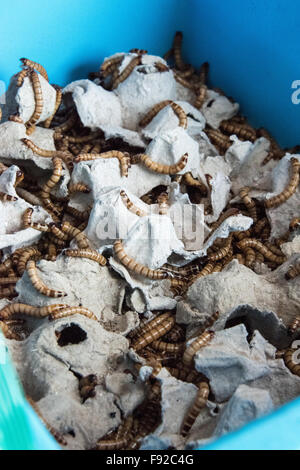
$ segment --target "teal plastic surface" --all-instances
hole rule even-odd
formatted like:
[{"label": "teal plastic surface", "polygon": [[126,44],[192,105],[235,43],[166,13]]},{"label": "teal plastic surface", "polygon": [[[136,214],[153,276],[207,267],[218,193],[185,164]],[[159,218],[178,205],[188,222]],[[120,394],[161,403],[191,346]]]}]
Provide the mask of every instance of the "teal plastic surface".
[{"label": "teal plastic surface", "polygon": [[[218,86],[242,104],[242,110],[252,121],[255,126],[265,125],[283,145],[289,146],[299,143],[299,123],[300,105],[292,104],[293,82],[300,79],[300,52],[299,29],[300,2],[296,0],[87,0],[11,0],[1,3],[0,95],[7,87],[10,76],[19,70],[19,57],[28,57],[45,65],[52,83],[63,85],[72,80],[86,77],[89,72],[96,70],[105,56],[135,47],[145,48],[154,54],[161,54],[169,49],[174,32],[181,29],[184,33],[184,56],[195,65],[207,60],[211,63],[210,80],[212,85]],[[59,447],[42,425],[24,398],[10,361],[0,364],[0,448],[23,449],[54,449]],[[252,423],[239,432],[221,439],[208,448],[240,448],[251,449],[286,448],[299,449],[299,426],[300,404],[299,399],[263,420]]]}]

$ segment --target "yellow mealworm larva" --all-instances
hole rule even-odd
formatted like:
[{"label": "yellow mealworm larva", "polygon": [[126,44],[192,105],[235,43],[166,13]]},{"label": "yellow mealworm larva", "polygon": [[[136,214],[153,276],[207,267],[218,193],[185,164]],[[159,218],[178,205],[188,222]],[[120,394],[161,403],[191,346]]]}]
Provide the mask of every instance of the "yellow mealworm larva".
[{"label": "yellow mealworm larva", "polygon": [[165,312],[164,314],[158,315],[153,319],[148,322],[146,320],[142,321],[141,322],[139,326],[129,333],[128,337],[134,337],[139,336],[147,332],[153,328],[156,327],[171,316],[171,312]]},{"label": "yellow mealworm larva", "polygon": [[254,234],[259,235],[267,224],[268,224],[268,219],[265,217],[263,217],[263,218],[259,220],[254,224],[253,228]]},{"label": "yellow mealworm larva", "polygon": [[9,201],[16,201],[18,198],[14,196],[9,195],[3,192],[0,192],[0,200],[4,202]]},{"label": "yellow mealworm larva", "polygon": [[136,66],[140,65],[141,61],[141,56],[139,55],[136,57],[134,57],[121,73],[113,80],[112,86],[112,90],[116,89],[122,82],[126,80],[133,71]]},{"label": "yellow mealworm larva", "polygon": [[152,328],[142,335],[138,336],[138,338],[132,343],[131,347],[137,351],[144,348],[149,344],[163,336],[169,331],[171,330],[175,323],[175,316],[171,316],[165,320],[158,325]]},{"label": "yellow mealworm larva", "polygon": [[239,195],[242,200],[248,211],[250,216],[253,220],[255,223],[257,220],[257,212],[255,203],[252,198],[248,195],[250,188],[246,187],[242,188],[241,188],[239,192]]},{"label": "yellow mealworm larva", "polygon": [[135,156],[150,170],[157,173],[163,174],[174,175],[178,173],[184,169],[187,163],[188,158],[188,154],[186,152],[175,165],[167,165],[159,163],[154,161],[146,154],[139,154]]},{"label": "yellow mealworm larva", "polygon": [[267,248],[259,241],[255,239],[247,238],[242,240],[237,244],[237,247],[243,251],[246,248],[252,248],[260,252],[266,259],[271,261],[277,264],[282,264],[285,260],[285,256],[279,256],[275,255],[272,251]]},{"label": "yellow mealworm larva", "polygon": [[23,85],[24,79],[28,74],[29,73],[29,69],[25,68],[19,72],[17,76],[17,81],[16,83],[18,87],[21,87]]},{"label": "yellow mealworm larva", "polygon": [[80,314],[87,317],[88,318],[93,320],[98,321],[97,317],[88,309],[83,307],[68,307],[57,310],[50,314],[49,319],[51,321],[59,319],[64,318],[71,315]]},{"label": "yellow mealworm larva", "polygon": [[65,207],[65,212],[72,215],[72,216],[81,221],[86,221],[88,220],[90,215],[91,209],[89,208],[83,211],[81,211],[72,206],[69,206],[69,205]]},{"label": "yellow mealworm larva", "polygon": [[183,183],[187,185],[188,186],[196,187],[197,188],[205,195],[207,194],[207,190],[206,186],[202,182],[195,178],[194,178],[190,172],[188,172],[183,175]]},{"label": "yellow mealworm larva", "polygon": [[148,51],[144,49],[134,48],[133,48],[128,52],[133,53],[144,55],[148,53]]},{"label": "yellow mealworm larva", "polygon": [[70,194],[75,192],[79,192],[88,193],[90,192],[90,188],[86,185],[82,183],[77,183],[73,184],[70,184],[68,187],[69,192]]},{"label": "yellow mealworm larva", "polygon": [[3,277],[1,278],[0,276],[0,285],[13,284],[17,283],[21,278],[20,277],[12,276],[10,277]]},{"label": "yellow mealworm larva", "polygon": [[169,343],[162,340],[156,340],[151,343],[151,347],[158,351],[162,351],[164,352],[178,354],[182,352],[184,348],[184,343]]},{"label": "yellow mealworm larva", "polygon": [[209,67],[210,67],[208,62],[204,62],[201,66],[199,70],[199,80],[201,84],[206,84],[209,71]]},{"label": "yellow mealworm larva", "polygon": [[293,334],[300,328],[300,316],[297,316],[289,326],[289,331],[292,335]]},{"label": "yellow mealworm larva", "polygon": [[30,76],[34,93],[35,105],[35,109],[33,114],[29,120],[26,124],[27,128],[27,134],[31,133],[30,128],[34,127],[41,115],[43,110],[43,96],[38,74],[36,72],[32,71],[31,70]]},{"label": "yellow mealworm larva", "polygon": [[100,69],[102,76],[106,76],[105,74],[108,69],[111,69],[112,65],[114,68],[118,66],[121,61],[122,61],[124,56],[123,55],[121,56],[113,57],[104,61],[101,66]]},{"label": "yellow mealworm larva", "polygon": [[169,71],[169,67],[163,63],[161,62],[157,62],[154,64],[157,70],[162,73],[162,72],[166,72]]},{"label": "yellow mealworm larva", "polygon": [[287,280],[294,279],[298,276],[300,275],[300,262],[293,266],[286,272],[285,277]]},{"label": "yellow mealworm larva", "polygon": [[24,122],[17,113],[16,114],[10,115],[8,119],[8,121],[13,122],[15,122],[20,124],[24,124]]},{"label": "yellow mealworm larva", "polygon": [[13,315],[18,314],[22,314],[35,317],[45,317],[54,312],[60,309],[68,307],[67,305],[61,304],[54,304],[43,307],[35,307],[27,304],[17,303],[12,303],[3,308],[0,312],[0,318],[5,319],[9,318]]},{"label": "yellow mealworm larva", "polygon": [[199,414],[200,410],[206,406],[207,400],[210,392],[209,385],[205,382],[201,382],[198,387],[199,388],[196,399],[193,404],[184,420],[182,425],[181,432],[182,436],[186,436],[189,432]]},{"label": "yellow mealworm larva", "polygon": [[48,297],[54,297],[54,298],[66,296],[67,294],[61,291],[59,291],[49,288],[42,282],[38,276],[38,272],[35,261],[31,259],[27,262],[26,266],[27,274],[36,290],[42,294]]},{"label": "yellow mealworm larva", "polygon": [[68,222],[63,222],[61,228],[63,232],[67,233],[70,237],[75,238],[76,241],[79,248],[82,249],[89,248],[89,244],[87,239],[85,235],[79,230]]},{"label": "yellow mealworm larva", "polygon": [[30,69],[34,69],[38,71],[44,78],[47,81],[49,81],[47,73],[44,67],[40,64],[36,62],[30,60],[26,58],[20,58],[21,61],[25,67],[29,67]]},{"label": "yellow mealworm larva", "polygon": [[266,200],[265,199],[265,204],[266,208],[273,208],[284,203],[294,194],[297,189],[299,182],[299,177],[300,161],[295,158],[291,158],[290,163],[291,161],[291,166],[292,172],[291,177],[289,182],[283,191],[279,194]]},{"label": "yellow mealworm larva", "polygon": [[168,200],[169,200],[168,194],[166,192],[162,192],[158,197],[157,200],[158,205],[159,203],[159,213],[160,215],[164,215],[168,214],[169,208]]},{"label": "yellow mealworm larva", "polygon": [[173,50],[175,65],[177,69],[183,71],[186,69],[186,65],[183,60],[182,57],[181,52],[181,48],[183,36],[182,32],[178,31],[175,34],[172,48]]},{"label": "yellow mealworm larva", "polygon": [[192,277],[192,282],[193,282],[198,279],[210,274],[213,272],[215,265],[213,262],[208,262],[200,272],[196,274]]},{"label": "yellow mealworm larva", "polygon": [[204,84],[202,84],[196,88],[195,87],[196,97],[194,104],[194,105],[197,109],[201,109],[206,99],[207,91],[207,86]]},{"label": "yellow mealworm larva", "polygon": [[102,266],[104,266],[107,262],[106,258],[96,251],[97,250],[87,249],[75,250],[67,249],[64,254],[67,256],[74,257],[86,258],[95,261]]},{"label": "yellow mealworm larva", "polygon": [[227,136],[223,134],[219,130],[213,129],[208,129],[205,131],[212,143],[218,146],[221,150],[225,151],[229,149],[233,143],[228,136]]},{"label": "yellow mealworm larva", "polygon": [[298,217],[294,217],[291,221],[289,225],[289,230],[292,231],[298,228],[300,228],[300,218]]},{"label": "yellow mealworm larva", "polygon": [[54,87],[56,90],[56,99],[53,113],[50,117],[45,120],[44,125],[45,128],[50,128],[53,118],[57,111],[60,106],[62,99],[62,91],[59,86],[54,86]]},{"label": "yellow mealworm larva", "polygon": [[234,134],[238,136],[241,139],[245,139],[250,141],[253,142],[256,140],[256,132],[248,127],[241,124],[236,123],[227,121],[222,121],[220,124],[220,129],[226,133],[230,134],[230,135]]},{"label": "yellow mealworm larva", "polygon": [[3,335],[8,339],[13,340],[19,341],[23,339],[21,335],[13,330],[10,325],[5,322],[0,320],[0,331],[2,330]]},{"label": "yellow mealworm larva", "polygon": [[182,108],[182,107],[177,104],[174,102],[173,101],[170,105],[174,112],[177,116],[179,120],[179,127],[183,127],[185,130],[187,127],[187,116],[185,112]]},{"label": "yellow mealworm larva", "polygon": [[42,205],[42,203],[41,199],[31,193],[25,189],[21,187],[17,187],[16,190],[17,195],[29,203],[33,205]]},{"label": "yellow mealworm larva", "polygon": [[245,257],[245,265],[250,268],[252,267],[254,262],[256,258],[256,256],[255,251],[251,248],[244,248],[243,253],[244,251]]},{"label": "yellow mealworm larva", "polygon": [[164,272],[160,270],[154,270],[147,267],[135,261],[134,259],[127,255],[124,249],[123,244],[121,240],[116,240],[114,244],[114,252],[119,261],[130,270],[136,273],[136,274],[144,276],[155,280],[167,278],[169,276],[167,272]]},{"label": "yellow mealworm larva", "polygon": [[0,298],[8,298],[12,296],[16,296],[18,294],[15,292],[15,288],[14,286],[11,286],[7,287],[0,287]]},{"label": "yellow mealworm larva", "polygon": [[52,157],[53,167],[53,172],[49,180],[42,186],[40,194],[43,204],[45,208],[50,210],[51,212],[57,216],[60,216],[60,211],[56,205],[54,205],[50,198],[50,192],[53,187],[57,184],[60,179],[62,175],[62,160],[57,157]]},{"label": "yellow mealworm larva", "polygon": [[186,88],[190,89],[194,91],[195,91],[195,87],[194,83],[191,82],[186,79],[181,75],[178,72],[174,71],[174,77],[175,79],[178,83]]},{"label": "yellow mealworm larva", "polygon": [[128,210],[133,213],[140,217],[146,216],[147,214],[144,210],[140,209],[130,200],[128,196],[124,190],[121,190],[120,193],[121,198]]},{"label": "yellow mealworm larva", "polygon": [[121,169],[121,175],[127,177],[128,175],[128,169],[130,166],[130,157],[128,153],[115,150],[110,151],[98,154],[79,154],[74,160],[75,163],[80,163],[78,162],[85,161],[94,160],[102,158],[106,159],[111,158],[116,158],[119,160]]},{"label": "yellow mealworm larva", "polygon": [[0,174],[1,174],[8,169],[8,167],[2,163],[0,161]]},{"label": "yellow mealworm larva", "polygon": [[190,366],[193,362],[194,357],[195,355],[199,350],[200,349],[204,347],[210,342],[214,335],[214,332],[210,331],[205,331],[186,348],[183,355],[183,364],[187,366]]},{"label": "yellow mealworm larva", "polygon": [[2,264],[0,264],[0,273],[2,274],[8,272],[8,270],[12,269],[13,265],[12,260],[10,258],[6,259],[3,263],[2,261]]},{"label": "yellow mealworm larva", "polygon": [[163,101],[158,103],[150,109],[144,117],[139,123],[140,127],[144,127],[149,124],[154,117],[164,108],[172,103],[172,101],[170,100],[165,100]]},{"label": "yellow mealworm larva", "polygon": [[57,227],[55,223],[50,223],[49,226],[50,231],[52,232],[55,237],[66,242],[69,238],[68,234],[64,232],[58,227]]},{"label": "yellow mealworm larva", "polygon": [[288,349],[287,349],[283,357],[286,367],[294,374],[300,376],[300,365],[299,363],[294,361],[293,358],[293,356],[296,351],[295,349],[290,348]]},{"label": "yellow mealworm larva", "polygon": [[32,228],[39,231],[44,232],[48,232],[49,230],[49,226],[45,224],[36,223],[32,222],[32,218],[33,210],[32,208],[27,208],[23,214],[23,224],[25,228]]},{"label": "yellow mealworm larva", "polygon": [[225,241],[225,245],[216,252],[211,254],[209,254],[208,259],[212,261],[217,261],[226,257],[228,254],[230,250],[232,241],[232,236],[229,236]]},{"label": "yellow mealworm larva", "polygon": [[51,261],[55,261],[57,257],[57,252],[56,247],[54,243],[49,243],[48,248],[48,254],[44,257],[48,260]]}]

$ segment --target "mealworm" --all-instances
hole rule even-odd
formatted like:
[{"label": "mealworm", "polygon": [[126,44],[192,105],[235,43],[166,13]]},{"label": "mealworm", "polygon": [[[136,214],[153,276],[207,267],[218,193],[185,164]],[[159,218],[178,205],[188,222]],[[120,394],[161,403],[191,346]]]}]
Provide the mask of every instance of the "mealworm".
[{"label": "mealworm", "polygon": [[20,117],[18,114],[14,114],[9,116],[8,121],[12,122],[21,123],[19,124],[24,124],[24,122]]},{"label": "mealworm", "polygon": [[62,308],[51,313],[48,320],[52,321],[76,314],[80,314],[88,318],[93,320],[98,321],[97,317],[89,309],[82,307],[65,307],[67,308]]},{"label": "mealworm", "polygon": [[42,205],[42,201],[36,196],[31,193],[25,189],[20,187],[17,187],[16,190],[17,195],[23,199],[27,202],[33,205]]},{"label": "mealworm", "polygon": [[217,261],[227,256],[230,250],[232,241],[232,236],[229,236],[225,241],[225,245],[216,252],[208,255],[208,259],[212,261]]},{"label": "mealworm", "polygon": [[58,217],[60,216],[61,210],[55,205],[53,203],[50,198],[50,192],[53,187],[57,184],[60,179],[62,175],[62,160],[57,157],[52,157],[53,167],[53,172],[49,180],[42,186],[40,194],[44,207]]},{"label": "mealworm", "polygon": [[175,316],[170,316],[170,317],[161,322],[159,325],[153,327],[145,333],[141,335],[132,343],[131,347],[137,351],[144,348],[149,344],[163,336],[169,331],[171,330],[175,323]]},{"label": "mealworm", "polygon": [[245,248],[243,251],[245,255],[245,265],[250,268],[252,267],[254,262],[256,258],[256,256],[255,251],[251,248]]},{"label": "mealworm", "polygon": [[152,160],[151,159],[147,154],[139,154],[135,156],[150,170],[157,173],[163,174],[174,175],[178,173],[184,169],[187,163],[188,158],[188,154],[186,153],[185,153],[176,164],[170,165],[161,164]]},{"label": "mealworm", "polygon": [[148,213],[141,209],[140,209],[130,200],[128,196],[124,190],[121,190],[120,193],[121,198],[128,210],[136,215],[140,217],[146,216],[147,214]]},{"label": "mealworm", "polygon": [[102,266],[104,266],[107,262],[106,258],[96,251],[97,250],[87,249],[75,250],[67,249],[64,254],[67,256],[74,257],[86,258],[95,261]]},{"label": "mealworm", "polygon": [[79,388],[79,393],[81,397],[84,401],[95,396],[96,394],[95,388],[98,383],[97,376],[94,374],[90,374],[90,375],[83,377],[80,378],[78,386]]},{"label": "mealworm", "polygon": [[112,90],[116,89],[122,82],[126,80],[133,71],[136,66],[140,65],[141,61],[141,56],[139,55],[136,57],[134,57],[121,73],[113,80],[112,86]]},{"label": "mealworm", "polygon": [[283,191],[279,194],[266,200],[265,199],[265,204],[266,208],[273,208],[284,203],[294,194],[297,189],[299,182],[299,177],[300,161],[295,158],[291,158],[290,163],[291,161],[291,166],[292,172],[291,177],[289,182]]},{"label": "mealworm", "polygon": [[192,281],[193,282],[200,278],[201,278],[207,275],[211,274],[215,266],[216,265],[212,262],[208,262],[203,268],[202,270],[193,276]]},{"label": "mealworm", "polygon": [[[108,76],[112,67],[114,68],[118,66],[121,61],[122,61],[124,56],[123,55],[121,56],[113,57],[104,61],[101,66],[100,69],[101,74],[103,77]],[[109,71],[109,73],[106,72]]]},{"label": "mealworm", "polygon": [[293,266],[286,272],[285,277],[288,280],[294,279],[298,276],[300,275],[300,262]]},{"label": "mealworm", "polygon": [[147,320],[141,321],[139,326],[130,332],[128,336],[130,337],[139,336],[145,333],[158,325],[167,319],[172,315],[171,312],[166,312],[164,313],[155,317],[155,318],[148,322]]},{"label": "mealworm", "polygon": [[27,395],[26,398],[29,403],[35,411],[46,427],[59,444],[63,445],[67,445],[67,442],[61,433],[51,426],[45,419],[42,415],[36,402]]},{"label": "mealworm", "polygon": [[55,261],[57,256],[57,251],[54,243],[49,243],[48,248],[48,254],[44,257],[48,260],[51,261]]},{"label": "mealworm", "polygon": [[10,269],[11,269],[13,265],[12,264],[12,260],[9,258],[6,260],[1,264],[0,265],[0,273],[2,274],[6,272]]},{"label": "mealworm", "polygon": [[191,264],[184,266],[180,267],[171,265],[167,263],[161,268],[161,269],[171,273],[176,276],[178,276],[183,280],[188,276],[192,274],[196,274],[200,269],[198,264]]},{"label": "mealworm", "polygon": [[59,229],[60,228],[56,226],[55,223],[50,223],[49,226],[50,231],[52,232],[55,237],[66,242],[69,238],[68,234]]},{"label": "mealworm", "polygon": [[207,87],[205,84],[201,84],[201,85],[195,88],[196,98],[194,102],[194,107],[198,109],[201,109],[206,99],[207,93]]},{"label": "mealworm", "polygon": [[294,363],[293,356],[296,350],[294,349],[288,348],[290,349],[287,349],[283,357],[286,367],[294,374],[300,376],[300,364],[295,362]]},{"label": "mealworm", "polygon": [[289,331],[289,333],[294,334],[300,327],[300,317],[298,316],[297,316],[290,325],[288,329]]},{"label": "mealworm", "polygon": [[194,91],[195,91],[195,85],[187,80],[178,73],[178,72],[174,71],[174,77],[177,82],[181,85],[185,87]]},{"label": "mealworm", "polygon": [[166,192],[162,192],[158,197],[157,200],[158,205],[159,203],[159,213],[160,215],[164,215],[168,214],[169,208],[168,200],[169,200],[168,194]]},{"label": "mealworm", "polygon": [[245,248],[252,248],[258,251],[267,259],[277,264],[282,264],[285,260],[285,256],[279,256],[275,255],[272,251],[267,248],[259,241],[255,239],[246,238],[237,243],[237,247],[242,250]]},{"label": "mealworm", "polygon": [[183,364],[186,366],[190,366],[193,362],[195,354],[202,348],[206,346],[211,340],[214,336],[214,332],[210,331],[206,331],[203,333],[196,339],[185,349],[182,360],[183,360]]},{"label": "mealworm", "polygon": [[256,254],[255,252],[255,261],[260,263],[264,263],[264,257],[261,253],[257,252]]},{"label": "mealworm", "polygon": [[209,67],[210,67],[208,62],[204,62],[201,66],[199,70],[199,80],[201,84],[206,84],[209,71]]},{"label": "mealworm", "polygon": [[161,62],[157,62],[154,64],[157,70],[162,73],[163,72],[169,71],[169,67]]},{"label": "mealworm", "polygon": [[248,194],[250,190],[250,188],[248,187],[243,187],[245,188],[241,188],[239,192],[239,195],[242,200],[248,211],[250,216],[253,220],[255,223],[257,220],[257,212],[255,203],[251,197],[250,198]]},{"label": "mealworm", "polygon": [[40,280],[38,276],[38,272],[35,261],[31,259],[27,261],[26,267],[27,273],[35,289],[43,295],[47,296],[48,297],[54,297],[54,298],[67,296],[67,294],[61,291],[56,290],[49,288]]},{"label": "mealworm", "polygon": [[16,187],[23,181],[24,177],[24,173],[20,170],[19,169],[16,173],[16,177],[14,187]]},{"label": "mealworm", "polygon": [[10,298],[12,296],[16,297],[14,296],[18,295],[15,290],[15,288],[14,286],[11,286],[7,287],[1,287],[0,290],[0,298]]},{"label": "mealworm", "polygon": [[136,274],[144,276],[156,280],[160,279],[164,279],[168,277],[168,273],[161,270],[154,270],[147,267],[137,262],[132,258],[126,254],[123,245],[122,240],[116,240],[114,244],[114,252],[119,261],[130,270],[136,273]]},{"label": "mealworm", "polygon": [[275,254],[275,255],[280,256],[284,256],[282,251],[281,250],[281,249],[274,245],[270,242],[265,241],[267,242],[265,242],[265,247],[267,248]]},{"label": "mealworm", "polygon": [[224,135],[223,133],[218,130],[214,129],[207,129],[205,131],[207,135],[213,144],[217,145],[221,150],[226,151],[230,148],[233,143],[228,136]]},{"label": "mealworm", "polygon": [[4,202],[9,201],[16,201],[18,198],[14,196],[9,195],[3,192],[0,192],[0,200]]},{"label": "mealworm", "polygon": [[24,79],[28,74],[29,73],[29,69],[25,68],[19,72],[17,76],[16,86],[21,87],[23,85]]},{"label": "mealworm", "polygon": [[44,67],[40,64],[36,62],[30,60],[26,58],[20,58],[21,61],[25,67],[29,67],[30,69],[34,69],[38,71],[43,77],[45,80],[49,82],[48,76],[46,71]]},{"label": "mealworm", "polygon": [[161,351],[173,354],[178,354],[182,352],[184,348],[184,343],[169,343],[162,340],[156,340],[152,342],[151,343],[151,347],[158,351]]},{"label": "mealworm", "polygon": [[139,124],[142,128],[143,127],[150,123],[153,118],[164,108],[169,105],[170,105],[174,112],[177,116],[179,121],[179,127],[187,128],[187,116],[185,112],[182,108],[181,106],[170,100],[165,100],[155,105],[146,115],[140,122]]},{"label": "mealworm", "polygon": [[185,337],[185,331],[183,327],[178,324],[175,324],[173,328],[165,335],[163,339],[168,342],[174,343],[179,342],[181,342]]},{"label": "mealworm", "polygon": [[198,387],[199,388],[196,399],[193,404],[183,422],[181,430],[181,435],[185,437],[189,432],[199,414],[201,409],[205,407],[206,405],[210,390],[209,385],[205,382],[201,382]]},{"label": "mealworm", "polygon": [[32,84],[34,94],[35,104],[35,109],[33,114],[29,120],[26,124],[27,129],[26,133],[30,135],[35,128],[35,125],[39,119],[42,113],[43,109],[43,96],[38,74],[36,72],[32,71],[31,70],[30,76]]},{"label": "mealworm", "polygon": [[2,163],[0,161],[0,174],[1,174],[8,169],[8,167]]},{"label": "mealworm", "polygon": [[23,339],[21,335],[13,330],[10,325],[5,322],[0,320],[0,331],[1,329],[3,334],[7,339],[19,341]]},{"label": "mealworm", "polygon": [[263,218],[259,220],[254,224],[253,229],[254,234],[259,235],[263,229],[268,223],[268,219],[265,217],[263,217]]},{"label": "mealworm", "polygon": [[192,176],[191,172],[188,172],[181,176],[183,176],[183,183],[189,186],[198,188],[203,194],[204,195],[208,194],[207,193],[207,189],[205,185],[200,181]]},{"label": "mealworm", "polygon": [[121,175],[127,177],[128,175],[128,169],[130,166],[130,157],[128,153],[115,150],[110,151],[98,154],[80,154],[74,159],[75,163],[78,163],[82,161],[97,160],[95,159],[106,158],[104,159],[111,158],[116,158],[119,160],[121,171]]},{"label": "mealworm", "polygon": [[39,231],[44,232],[50,231],[49,230],[49,226],[45,224],[36,223],[32,222],[32,218],[33,210],[32,208],[27,208],[23,214],[22,218],[24,227],[27,228],[32,228]]},{"label": "mealworm", "polygon": [[294,217],[291,221],[289,225],[289,230],[292,231],[300,227],[300,218],[298,217]]},{"label": "mealworm", "polygon": [[251,236],[251,230],[245,230],[243,231],[238,231],[233,233],[234,238],[240,241]]},{"label": "mealworm", "polygon": [[0,284],[1,286],[5,284],[14,284],[18,282],[21,278],[19,277],[13,276],[11,277],[0,277]]},{"label": "mealworm", "polygon": [[86,185],[82,183],[77,183],[73,184],[70,184],[68,187],[69,192],[70,194],[75,192],[79,192],[88,193],[90,192],[90,188]]},{"label": "mealworm", "polygon": [[59,158],[64,161],[69,169],[72,169],[73,165],[73,157],[70,153],[65,151],[49,150],[43,149],[39,147],[30,140],[26,138],[22,138],[21,140],[26,146],[32,150],[32,152],[42,157],[48,158],[52,158],[54,157]]},{"label": "mealworm", "polygon": [[173,50],[174,57],[175,63],[176,68],[183,71],[186,69],[186,65],[182,59],[181,48],[183,36],[182,32],[178,31],[175,34],[172,48]]},{"label": "mealworm", "polygon": [[148,53],[148,51],[143,49],[135,48],[133,48],[128,52],[133,53],[144,55]]},{"label": "mealworm", "polygon": [[237,135],[240,139],[250,140],[248,141],[254,142],[256,139],[256,132],[241,124],[229,122],[230,121],[222,121],[220,124],[220,129],[226,133],[230,134],[231,135],[233,134]]},{"label": "mealworm", "polygon": [[54,139],[59,138],[61,138],[63,133],[65,133],[72,129],[73,127],[77,121],[78,117],[76,110],[72,110],[69,116],[66,121],[58,126],[55,127],[55,131],[54,136],[53,134]]},{"label": "mealworm", "polygon": [[[81,211],[72,206],[69,206],[69,205],[65,207],[65,212],[72,215],[72,216],[81,221],[86,221],[88,220],[90,215],[91,209],[89,208],[83,211]],[[79,226],[78,227],[79,229]]]},{"label": "mealworm", "polygon": [[85,235],[79,230],[68,222],[63,222],[62,226],[61,227],[62,231],[68,234],[71,238],[75,238],[77,244],[80,249],[82,249],[89,248],[89,244],[87,239]]},{"label": "mealworm", "polygon": [[54,304],[42,307],[35,307],[30,305],[19,303],[14,303],[8,305],[1,310],[0,311],[0,318],[5,319],[5,320],[13,315],[18,314],[22,314],[34,317],[45,317],[54,312],[67,306],[63,304]]},{"label": "mealworm", "polygon": [[50,128],[50,126],[55,115],[57,111],[60,106],[62,99],[62,91],[58,86],[54,86],[54,87],[56,91],[56,97],[53,114],[45,120],[44,125],[45,128]]}]

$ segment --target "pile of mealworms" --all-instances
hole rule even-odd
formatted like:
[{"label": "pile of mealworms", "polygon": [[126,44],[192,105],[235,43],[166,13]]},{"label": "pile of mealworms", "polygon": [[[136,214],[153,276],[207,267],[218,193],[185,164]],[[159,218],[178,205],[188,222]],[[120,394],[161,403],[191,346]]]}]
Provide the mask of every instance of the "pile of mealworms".
[{"label": "pile of mealworms", "polygon": [[[109,265],[108,260],[91,246],[84,230],[87,226],[91,209],[80,211],[69,204],[73,193],[90,193],[90,188],[84,183],[68,184],[68,197],[62,198],[54,195],[53,189],[60,181],[65,166],[71,173],[77,162],[111,158],[118,159],[121,175],[127,178],[132,165],[142,165],[152,172],[169,175],[179,184],[182,193],[187,193],[193,204],[205,204],[206,215],[210,213],[210,175],[206,175],[205,183],[188,172],[182,174],[188,160],[187,152],[173,166],[153,161],[148,155],[118,138],[107,139],[101,130],[92,131],[82,125],[75,107],[64,107],[62,89],[55,85],[56,99],[54,114],[41,125],[54,131],[55,151],[42,149],[30,140],[43,110],[43,97],[39,76],[48,81],[48,74],[41,65],[28,59],[21,59],[23,66],[17,77],[17,86],[22,86],[25,76],[31,81],[35,99],[35,107],[32,117],[24,123],[18,114],[10,116],[9,120],[25,124],[27,137],[21,140],[37,156],[52,159],[53,169],[51,177],[42,185],[20,164],[15,183],[17,195],[34,206],[42,206],[54,221],[48,224],[32,222],[33,208],[25,209],[23,216],[23,226],[43,233],[37,244],[16,249],[9,257],[2,256],[0,267],[0,298],[11,301],[17,294],[15,286],[26,270],[34,289],[45,297],[62,298],[67,294],[45,285],[39,277],[36,263],[42,259],[53,261],[59,256],[87,258],[102,266]],[[193,338],[187,339],[185,327],[175,322],[175,311],[158,311],[151,320],[141,320],[140,325],[127,336],[131,346],[144,361],[134,364],[137,376],[141,367],[148,365],[153,369],[147,381],[147,396],[143,403],[134,410],[133,414],[124,418],[119,427],[100,439],[93,447],[98,450],[137,449],[142,439],[157,428],[162,418],[160,381],[157,376],[163,367],[175,378],[196,385],[198,390],[196,399],[182,422],[181,435],[187,437],[200,411],[206,406],[211,393],[208,379],[194,369],[194,355],[209,343],[215,334],[211,329],[218,316],[218,312],[211,316]],[[253,270],[256,263],[263,263],[272,271],[287,260],[280,246],[290,239],[300,226],[300,217],[291,219],[288,231],[279,238],[270,239],[271,229],[266,210],[284,203],[295,193],[299,184],[300,160],[291,157],[289,182],[281,193],[261,202],[249,196],[251,188],[245,186],[239,190],[240,202],[228,204],[216,222],[210,224],[209,238],[227,218],[239,214],[251,217],[254,223],[248,230],[232,233],[226,238],[217,238],[205,255],[182,267],[166,264],[157,269],[152,269],[137,262],[125,252],[122,240],[116,240],[113,249],[114,257],[131,272],[154,280],[169,279],[173,295],[184,297],[188,289],[197,279],[223,270],[233,259]],[[7,339],[22,340],[26,335],[26,323],[22,315],[53,320],[80,314],[98,322],[97,316],[87,308],[60,303],[41,307],[11,302],[0,311],[0,327]],[[239,114],[228,120],[222,121],[218,130],[206,125],[204,131],[221,156],[232,146],[231,134],[235,134],[240,140],[253,142],[260,137],[265,137],[270,143],[270,150],[262,165],[266,165],[271,159],[280,160],[287,152],[296,154],[298,147],[283,150],[266,130],[253,128],[243,115]],[[160,74],[172,69],[176,81],[194,94],[194,107],[200,111],[207,97],[209,64],[205,63],[197,70],[183,60],[181,51],[182,33],[176,32],[171,49],[163,56],[168,64],[155,63]],[[127,79],[147,51],[139,49],[129,51],[137,54],[119,74],[122,57],[118,56],[104,61],[99,72],[89,74],[91,79],[97,78],[100,86],[112,91]],[[145,127],[163,108],[170,106],[177,117],[179,126],[186,128],[188,117],[182,107],[171,100],[166,100],[156,104],[140,121],[140,128]],[[160,185],[141,197],[146,204],[159,204],[159,214],[168,214],[168,187]],[[80,377],[78,393],[83,400],[94,398],[97,376]],[[293,363],[291,347],[278,352],[291,372],[300,376],[300,366]],[[148,213],[136,207],[124,190],[120,190],[120,195],[126,208],[141,218]],[[286,283],[300,275],[300,262],[288,269],[285,275]],[[293,335],[300,327],[300,316],[290,324],[290,331]],[[66,444],[64,437],[46,423],[59,443]],[[1,191],[0,200],[8,203],[17,199]],[[71,249],[69,245],[74,238],[78,249]],[[0,163],[1,174],[9,167]],[[29,398],[36,410],[37,405]],[[221,95],[223,90],[216,89]]]}]

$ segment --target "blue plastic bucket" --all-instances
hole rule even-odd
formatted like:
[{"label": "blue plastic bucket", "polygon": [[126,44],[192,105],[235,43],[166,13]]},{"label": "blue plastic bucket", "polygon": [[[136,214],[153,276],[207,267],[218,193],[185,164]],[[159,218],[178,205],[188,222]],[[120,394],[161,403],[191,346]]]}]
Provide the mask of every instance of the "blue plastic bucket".
[{"label": "blue plastic bucket", "polygon": [[[235,98],[254,125],[267,127],[283,146],[291,146],[298,143],[300,109],[297,90],[300,85],[300,54],[299,25],[300,3],[294,0],[87,0],[29,0],[11,0],[1,5],[0,95],[8,84],[10,76],[19,70],[19,57],[29,57],[47,66],[51,82],[63,85],[72,80],[86,77],[89,72],[97,69],[105,56],[135,47],[145,48],[155,54],[161,54],[168,50],[175,30],[182,30],[184,34],[184,55],[188,61],[196,65],[208,60],[211,66],[210,81]],[[239,431],[220,439],[206,448],[213,449],[300,449],[300,400],[296,400],[267,417],[249,424]],[[4,423],[13,426],[16,413],[22,415],[30,439],[22,446],[16,437],[13,448],[56,449],[56,444],[23,398],[10,362],[0,365],[2,385],[7,380],[7,387],[17,390],[15,407],[0,410],[0,446]]]}]

